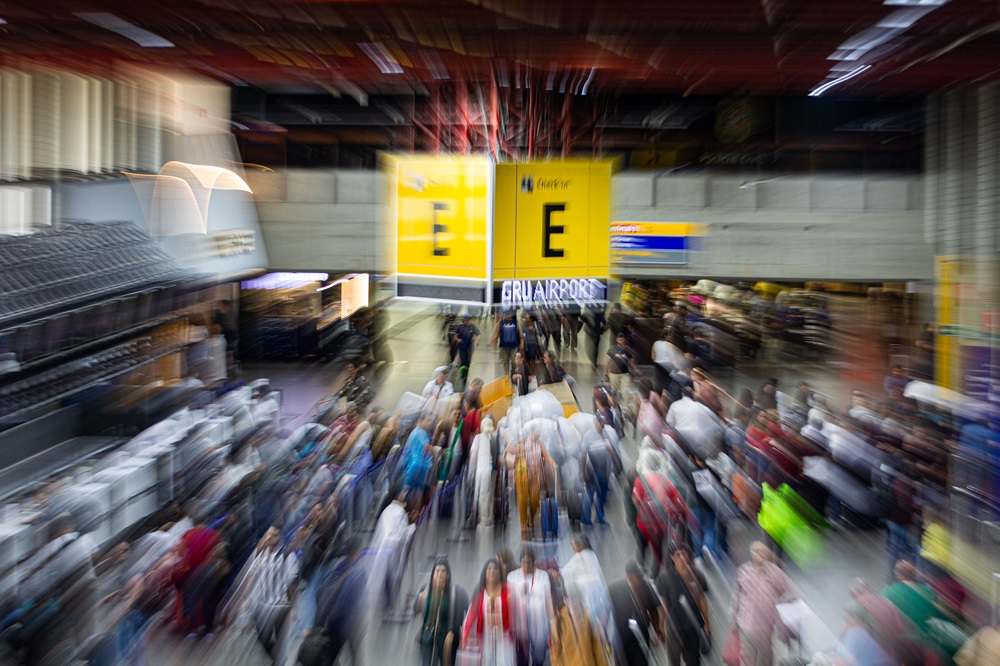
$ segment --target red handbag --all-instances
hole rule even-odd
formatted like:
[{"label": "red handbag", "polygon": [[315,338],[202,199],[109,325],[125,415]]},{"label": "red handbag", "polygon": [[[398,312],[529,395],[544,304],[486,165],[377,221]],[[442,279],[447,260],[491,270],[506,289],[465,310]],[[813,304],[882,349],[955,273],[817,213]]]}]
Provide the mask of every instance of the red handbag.
[{"label": "red handbag", "polygon": [[739,666],[740,660],[741,645],[739,636],[735,627],[731,627],[728,632],[724,646],[722,657],[722,662],[727,666]]}]

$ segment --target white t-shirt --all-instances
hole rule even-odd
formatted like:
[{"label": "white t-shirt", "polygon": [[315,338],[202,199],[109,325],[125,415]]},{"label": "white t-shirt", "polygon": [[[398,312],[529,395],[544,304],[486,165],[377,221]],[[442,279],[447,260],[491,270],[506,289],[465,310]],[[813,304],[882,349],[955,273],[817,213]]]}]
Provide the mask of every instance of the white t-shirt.
[{"label": "white t-shirt", "polygon": [[652,348],[654,362],[660,365],[669,364],[673,370],[684,372],[690,369],[690,361],[685,357],[683,352],[676,346],[664,340],[655,341]]},{"label": "white t-shirt", "polygon": [[421,396],[425,399],[436,398],[441,399],[449,397],[454,393],[453,386],[450,382],[446,381],[439,386],[434,378],[426,384]]},{"label": "white t-shirt", "polygon": [[514,603],[515,615],[519,630],[523,632],[527,630],[532,642],[538,644],[547,640],[550,622],[549,609],[551,594],[551,583],[548,573],[542,570],[536,569],[533,574],[525,575],[522,569],[516,569],[509,574],[507,581],[509,594]]},{"label": "white t-shirt", "polygon": [[672,403],[665,420],[670,425],[703,457],[709,457],[721,449],[724,436],[724,429],[720,420],[708,407],[689,398],[685,397]]}]

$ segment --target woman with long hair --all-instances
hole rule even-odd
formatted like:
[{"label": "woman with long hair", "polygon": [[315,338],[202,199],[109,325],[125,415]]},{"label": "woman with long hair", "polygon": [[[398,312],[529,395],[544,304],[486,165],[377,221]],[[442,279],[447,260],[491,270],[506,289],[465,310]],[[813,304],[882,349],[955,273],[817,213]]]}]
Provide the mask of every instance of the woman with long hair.
[{"label": "woman with long hair", "polygon": [[447,560],[442,559],[437,561],[432,569],[429,584],[418,593],[414,608],[415,612],[422,614],[420,641],[422,662],[423,666],[452,665],[458,647],[455,639],[469,603],[468,595],[462,587],[453,583],[450,566]]},{"label": "woman with long hair", "polygon": [[552,600],[555,616],[550,634],[550,659],[552,666],[568,666],[572,665],[591,666],[607,666],[609,662],[609,650],[602,636],[595,632],[589,615],[583,606],[571,603],[567,598],[564,584],[561,575],[551,573],[553,582],[552,589]]},{"label": "woman with long hair", "polygon": [[492,557],[484,565],[480,579],[479,587],[473,597],[463,628],[461,646],[463,651],[479,652],[481,666],[512,666],[515,662],[515,652],[511,636],[511,611],[507,588],[501,575],[500,563]]}]

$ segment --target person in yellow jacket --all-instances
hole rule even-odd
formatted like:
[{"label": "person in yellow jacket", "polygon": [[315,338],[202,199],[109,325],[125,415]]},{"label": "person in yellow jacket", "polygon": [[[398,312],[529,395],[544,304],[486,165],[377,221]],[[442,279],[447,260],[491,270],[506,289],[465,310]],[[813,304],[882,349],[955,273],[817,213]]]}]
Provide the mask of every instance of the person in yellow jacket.
[{"label": "person in yellow jacket", "polygon": [[555,617],[550,635],[550,658],[551,666],[609,666],[609,648],[603,637],[593,631],[590,619],[585,609],[568,603],[561,578],[557,574],[553,579],[552,599],[555,612]]}]

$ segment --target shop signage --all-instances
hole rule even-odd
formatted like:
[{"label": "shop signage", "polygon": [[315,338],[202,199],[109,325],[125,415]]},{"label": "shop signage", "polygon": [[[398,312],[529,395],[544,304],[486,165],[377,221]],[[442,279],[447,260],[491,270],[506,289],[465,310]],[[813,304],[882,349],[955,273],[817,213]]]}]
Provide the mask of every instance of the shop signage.
[{"label": "shop signage", "polygon": [[230,257],[253,253],[256,249],[256,244],[255,231],[248,229],[223,230],[212,235],[215,243],[215,256],[220,257]]},{"label": "shop signage", "polygon": [[990,341],[990,334],[970,326],[954,325],[939,325],[937,328],[938,335],[946,337],[956,337],[971,341],[976,341],[986,343]]},{"label": "shop signage", "polygon": [[689,251],[700,250],[700,243],[704,233],[702,224],[690,223],[651,222],[616,222],[611,225],[611,238],[610,243],[611,261],[615,263],[652,263],[674,265],[686,265],[689,260]]},{"label": "shop signage", "polygon": [[606,300],[606,286],[602,281],[592,278],[582,279],[572,278],[570,279],[520,280],[507,280],[502,282],[500,303],[503,308],[561,304],[574,302],[581,303],[601,302]]}]

